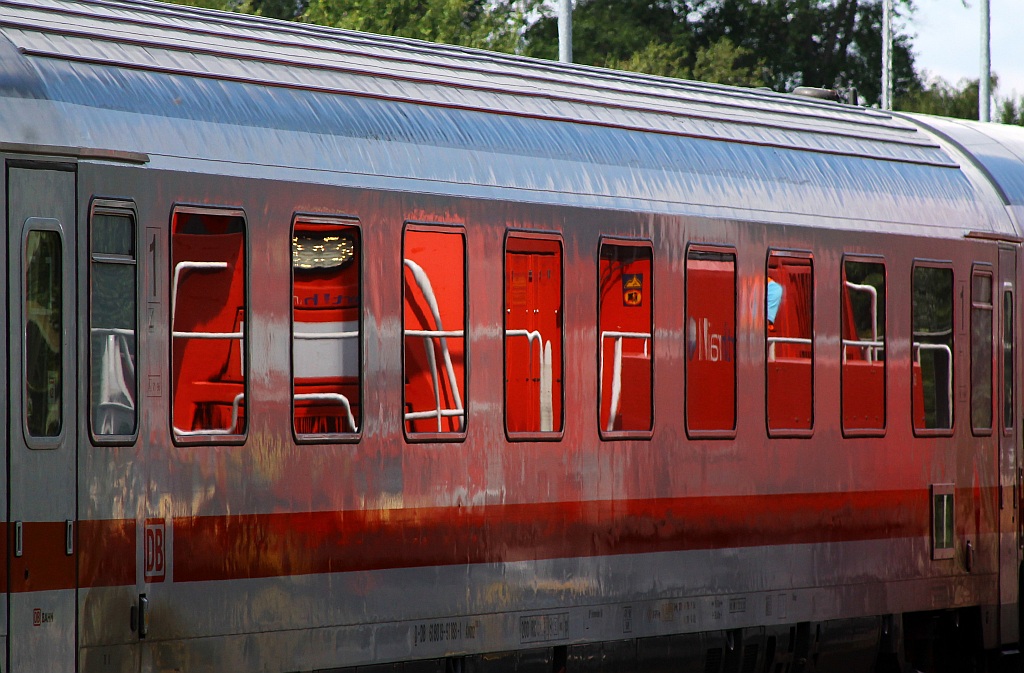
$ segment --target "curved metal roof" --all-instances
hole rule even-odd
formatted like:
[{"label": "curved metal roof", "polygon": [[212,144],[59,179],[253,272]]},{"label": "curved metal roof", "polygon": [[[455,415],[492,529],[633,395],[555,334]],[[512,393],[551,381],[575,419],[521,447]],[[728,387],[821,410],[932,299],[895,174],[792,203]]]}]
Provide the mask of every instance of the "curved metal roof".
[{"label": "curved metal roof", "polygon": [[570,194],[574,204],[678,211],[681,204],[737,212],[756,219],[775,219],[783,206],[793,222],[811,224],[831,214],[840,219],[859,218],[865,228],[884,228],[888,222],[915,222],[932,235],[958,235],[968,226],[1002,230],[1007,220],[983,186],[964,175],[940,141],[911,121],[874,110],[767,92],[615,72],[453,47],[145,2],[0,0],[0,120],[0,143],[54,145],[150,155],[155,166],[202,158],[246,174],[287,177],[288,170],[317,172],[297,179],[335,181],[359,175],[361,184],[475,194],[491,189],[512,190],[521,198],[544,201]]}]

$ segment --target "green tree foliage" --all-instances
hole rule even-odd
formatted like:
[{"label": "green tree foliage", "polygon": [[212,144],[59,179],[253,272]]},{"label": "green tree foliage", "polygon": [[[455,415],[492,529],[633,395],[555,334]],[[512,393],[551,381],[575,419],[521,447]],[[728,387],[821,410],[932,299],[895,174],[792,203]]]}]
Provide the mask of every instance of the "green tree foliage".
[{"label": "green tree foliage", "polygon": [[1011,99],[1004,100],[1000,103],[998,113],[998,118],[1001,123],[1006,124],[1024,126],[1024,97],[1021,97],[1018,102]]},{"label": "green tree foliage", "polygon": [[[800,85],[858,90],[866,102],[877,103],[880,97],[881,30],[882,0],[674,0],[579,0],[574,13],[574,60],[583,63],[742,85],[766,85],[784,92]],[[526,33],[526,54],[553,59],[557,53],[557,20],[548,14],[535,23]],[[894,65],[896,90],[901,93],[919,85],[908,35],[898,35],[895,40]],[[910,11],[909,0],[901,0],[901,11]]]},{"label": "green tree foliage", "polygon": [[532,10],[534,0],[521,1],[507,0],[310,0],[302,18],[306,21],[330,26],[508,52],[517,52],[521,35],[527,24],[527,13]]},{"label": "green tree foliage", "polygon": [[916,87],[896,98],[894,107],[902,111],[923,113],[934,115],[967,119],[979,119],[979,80],[962,79],[958,85],[953,85],[941,78],[936,78]]}]

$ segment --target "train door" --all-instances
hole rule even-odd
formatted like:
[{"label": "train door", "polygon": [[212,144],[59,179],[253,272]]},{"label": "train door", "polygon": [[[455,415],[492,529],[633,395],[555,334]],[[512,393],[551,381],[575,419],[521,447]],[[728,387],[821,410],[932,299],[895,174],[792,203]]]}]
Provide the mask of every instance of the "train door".
[{"label": "train door", "polygon": [[74,276],[76,174],[71,169],[8,167],[7,329],[8,541],[7,550],[8,628],[7,671],[74,671],[77,612],[74,522],[76,518],[76,339]]},{"label": "train door", "polygon": [[1016,642],[1018,626],[1018,587],[1019,549],[1018,545],[1019,505],[1016,501],[1019,458],[1017,454],[1019,423],[1016,383],[1017,378],[1015,341],[1018,335],[1018,316],[1015,304],[1016,266],[1016,248],[1000,247],[998,294],[996,301],[997,322],[999,326],[997,360],[999,388],[997,412],[999,417],[1000,527],[999,543],[1000,565],[1000,602],[1001,606],[1000,639],[1002,643]]}]

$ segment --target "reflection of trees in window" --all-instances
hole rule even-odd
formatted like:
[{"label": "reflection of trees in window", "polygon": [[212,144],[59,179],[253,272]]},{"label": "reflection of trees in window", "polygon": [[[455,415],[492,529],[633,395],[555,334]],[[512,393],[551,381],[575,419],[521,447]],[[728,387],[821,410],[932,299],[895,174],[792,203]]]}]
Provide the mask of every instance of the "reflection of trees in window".
[{"label": "reflection of trees in window", "polygon": [[993,313],[992,275],[988,273],[975,273],[972,279],[971,345],[971,402],[972,428],[976,431],[992,430],[992,337]]},{"label": "reflection of trees in window", "polygon": [[953,328],[953,274],[951,269],[917,266],[913,269],[912,316],[912,357],[914,416],[914,428],[919,429],[947,429],[952,427],[953,411]]},{"label": "reflection of trees in window", "polygon": [[92,430],[95,435],[132,435],[137,426],[136,387],[136,284],[135,223],[129,214],[96,212],[93,216],[91,226],[90,311],[90,398]]},{"label": "reflection of trees in window", "polygon": [[58,231],[28,231],[25,253],[25,407],[24,412],[28,434],[39,437],[54,437],[60,434],[62,425],[62,245]]}]

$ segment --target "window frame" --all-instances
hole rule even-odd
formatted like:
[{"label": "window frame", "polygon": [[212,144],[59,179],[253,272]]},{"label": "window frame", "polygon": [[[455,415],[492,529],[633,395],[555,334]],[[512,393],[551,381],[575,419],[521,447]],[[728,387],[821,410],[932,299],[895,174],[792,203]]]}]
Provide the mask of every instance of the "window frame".
[{"label": "window frame", "polygon": [[[293,242],[295,235],[296,226],[303,223],[354,228],[358,231],[359,241],[357,256],[360,271],[359,292],[359,309],[357,346],[359,367],[359,376],[358,389],[361,401],[365,401],[365,372],[366,364],[364,360],[365,322],[364,290],[365,270],[364,261],[365,237],[359,218],[351,215],[327,215],[296,212],[292,218],[288,241],[289,260],[291,260]],[[289,297],[290,301],[289,316],[289,402],[291,435],[296,444],[312,445],[347,444],[358,443],[362,437],[362,432],[365,425],[365,404],[361,405],[361,412],[357,432],[325,433],[300,433],[296,431],[295,368],[295,310],[294,306],[295,286],[295,273],[293,265],[289,262]]]},{"label": "window frame", "polygon": [[[401,243],[401,337],[402,349],[401,362],[402,380],[401,407],[400,411],[403,435],[407,443],[463,443],[467,437],[470,420],[469,412],[471,359],[469,311],[470,307],[468,234],[465,225],[461,224],[408,220],[403,224]],[[463,302],[462,311],[463,327],[463,387],[462,394],[463,422],[461,431],[447,432],[408,432],[404,418],[406,401],[405,390],[406,355],[405,284],[406,234],[411,231],[421,233],[436,233],[446,235],[457,235],[462,238],[463,252],[462,258]]]},{"label": "window frame", "polygon": [[[915,437],[947,437],[953,435],[959,415],[956,411],[956,366],[957,362],[956,351],[957,346],[956,331],[956,275],[952,261],[916,258],[911,264],[910,293],[911,300],[910,304],[909,365],[911,369],[910,390],[910,426]],[[949,301],[950,313],[950,384],[951,389],[949,403],[950,424],[948,428],[918,428],[914,420],[916,412],[913,387],[914,341],[914,317],[913,300],[915,289],[915,271],[920,268],[945,270],[949,272],[951,280]]]},{"label": "window frame", "polygon": [[[133,201],[116,199],[94,198],[90,204],[88,226],[88,256],[86,309],[87,313],[86,321],[88,334],[86,363],[88,386],[87,398],[88,416],[88,431],[92,444],[98,446],[133,446],[139,438],[142,419],[140,409],[141,394],[140,379],[142,354],[140,325],[142,316],[140,277],[141,266],[139,256],[142,241],[137,206]],[[132,266],[134,270],[135,305],[134,318],[135,340],[135,431],[130,434],[99,434],[95,431],[93,413],[93,385],[92,352],[93,270],[96,263],[114,264]],[[131,219],[134,233],[133,249],[134,253],[130,262],[123,256],[106,253],[95,253],[93,246],[94,220],[97,215],[126,216]],[[157,273],[155,267],[151,273]]]},{"label": "window frame", "polygon": [[[168,373],[168,430],[173,446],[184,446],[243,445],[247,440],[250,432],[253,407],[251,397],[250,329],[252,323],[250,316],[252,295],[251,290],[251,229],[245,209],[235,206],[214,206],[183,204],[175,204],[171,210],[168,227],[167,273],[168,287],[168,347],[167,351]],[[174,285],[174,253],[175,219],[182,214],[190,214],[241,219],[243,230],[242,262],[244,266],[243,288],[245,303],[244,309],[247,322],[250,326],[244,331],[241,344],[244,379],[242,386],[246,411],[243,433],[218,434],[214,432],[194,434],[179,434],[174,427],[175,383],[173,378],[174,344],[173,328],[174,320],[174,304],[172,300],[176,292]]]},{"label": "window frame", "polygon": [[689,319],[690,315],[689,296],[690,276],[690,252],[700,252],[732,256],[733,275],[732,291],[733,299],[732,315],[733,323],[733,360],[732,364],[733,386],[733,427],[729,429],[692,429],[689,408],[690,394],[689,383],[691,367],[688,344],[684,344],[683,414],[686,436],[690,439],[733,439],[737,436],[740,422],[739,413],[739,340],[737,336],[738,324],[739,296],[738,292],[740,271],[738,250],[734,245],[697,242],[688,242],[684,250],[683,287],[683,332],[685,339],[689,339]]},{"label": "window frame", "polygon": [[[655,323],[656,303],[654,288],[655,260],[653,243],[648,239],[600,236],[597,248],[597,282],[595,286],[597,290],[596,305],[597,359],[596,357],[598,377],[596,383],[597,417],[599,436],[602,441],[626,440],[649,440],[653,437],[656,421],[656,372],[655,359],[656,327]],[[604,245],[621,247],[647,249],[650,261],[651,289],[645,292],[645,301],[649,301],[650,347],[651,372],[650,377],[650,428],[645,430],[605,430],[600,423],[603,402],[602,398],[603,384],[601,369],[603,346],[601,342],[601,325],[600,266]]]},{"label": "window frame", "polygon": [[[565,336],[567,330],[565,316],[565,244],[561,232],[548,230],[506,229],[503,239],[502,250],[502,300],[501,304],[502,318],[501,322],[502,328],[502,424],[507,441],[512,442],[536,441],[559,442],[564,438],[566,422],[566,369]],[[549,431],[514,431],[509,429],[508,416],[508,383],[504,380],[508,369],[508,352],[507,343],[508,317],[507,292],[509,243],[513,240],[527,240],[551,242],[557,244],[559,251],[560,282],[559,293],[559,304],[561,312],[561,326],[559,330],[560,350],[560,369],[557,375],[561,378],[560,395],[560,413],[558,417],[558,429]]]},{"label": "window frame", "polygon": [[[67,323],[68,301],[75,302],[75,297],[64,291],[71,285],[68,278],[70,271],[66,263],[69,252],[63,224],[59,220],[48,217],[30,217],[25,222],[21,232],[21,248],[19,252],[19,299],[21,318],[20,353],[22,377],[19,393],[21,397],[20,424],[26,447],[31,450],[58,450],[65,441],[69,431],[68,392],[69,388],[67,376],[79,374],[68,362]],[[59,280],[60,285],[61,349],[57,358],[61,372],[60,391],[60,427],[55,435],[35,435],[30,431],[28,414],[29,404],[28,376],[29,346],[27,331],[29,322],[28,311],[28,279],[29,261],[27,257],[29,236],[34,233],[53,233],[57,235],[60,245],[60,258],[61,266]]]},{"label": "window frame", "polygon": [[769,421],[768,402],[771,392],[768,379],[769,355],[769,325],[766,312],[763,317],[763,327],[765,347],[764,353],[765,389],[765,425],[767,436],[771,438],[810,438],[814,436],[816,418],[815,407],[816,364],[817,360],[815,312],[817,285],[815,258],[812,250],[777,248],[769,248],[766,253],[764,274],[765,286],[762,296],[766,296],[769,265],[773,256],[794,259],[806,260],[811,270],[812,285],[810,295],[811,352],[810,363],[810,427],[806,429],[798,428],[772,428]]},{"label": "window frame", "polygon": [[[875,254],[845,253],[840,258],[840,297],[839,306],[840,316],[839,346],[840,384],[839,391],[840,395],[839,420],[842,436],[846,438],[861,437],[884,437],[888,431],[890,416],[888,407],[890,387],[889,380],[891,372],[888,353],[890,348],[889,293],[889,266],[884,255]],[[846,290],[846,265],[849,262],[881,265],[885,286],[885,309],[883,313],[885,328],[882,339],[883,349],[886,353],[883,380],[883,422],[881,428],[848,428],[845,423],[844,374],[844,350],[847,346],[843,343],[842,330],[843,319],[842,312],[842,297]]]}]

